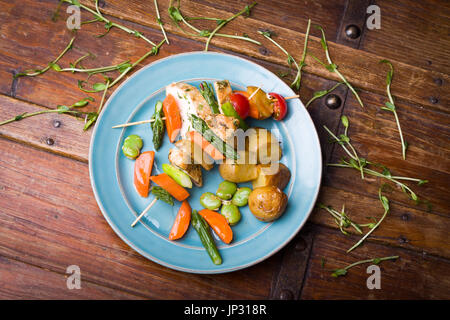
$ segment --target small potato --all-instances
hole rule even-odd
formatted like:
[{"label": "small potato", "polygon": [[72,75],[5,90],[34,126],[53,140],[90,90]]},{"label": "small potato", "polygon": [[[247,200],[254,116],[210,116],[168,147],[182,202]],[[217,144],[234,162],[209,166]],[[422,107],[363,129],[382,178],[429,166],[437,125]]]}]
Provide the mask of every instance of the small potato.
[{"label": "small potato", "polygon": [[236,183],[246,182],[251,181],[257,178],[259,173],[259,168],[256,163],[256,155],[250,154],[249,152],[241,150],[243,151],[238,151],[239,157],[235,163],[225,162],[219,165],[219,172],[223,179]]},{"label": "small potato", "polygon": [[255,217],[260,220],[265,222],[269,222],[274,220],[280,217],[284,213],[287,203],[287,197],[285,193],[275,186],[268,186],[264,187],[260,187],[253,190],[250,194],[249,198],[248,203],[250,210]]},{"label": "small potato", "polygon": [[247,137],[246,146],[248,152],[256,154],[258,163],[263,164],[267,164],[277,162],[281,159],[282,155],[282,150],[280,146],[279,142],[275,136],[269,130],[262,128],[251,128]]},{"label": "small potato", "polygon": [[258,174],[258,169],[257,165],[253,164],[242,164],[224,163],[219,165],[219,172],[222,178],[231,182],[238,183],[246,182],[251,181],[257,178]]},{"label": "small potato", "polygon": [[276,163],[271,165],[258,165],[260,168],[259,174],[257,179],[253,180],[252,185],[254,189],[260,187],[271,186],[275,186],[282,190],[286,187],[289,182],[291,175],[290,171],[284,164],[280,163]]}]

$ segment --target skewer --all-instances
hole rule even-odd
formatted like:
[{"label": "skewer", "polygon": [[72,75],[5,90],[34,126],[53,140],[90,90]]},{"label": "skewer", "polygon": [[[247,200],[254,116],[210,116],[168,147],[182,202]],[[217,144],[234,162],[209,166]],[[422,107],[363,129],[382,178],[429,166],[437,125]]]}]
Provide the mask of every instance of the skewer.
[{"label": "skewer", "polygon": [[[123,124],[118,125],[111,127],[114,128],[120,128],[137,125],[142,124],[144,124],[154,122],[154,119],[148,119],[150,120],[145,120],[134,122]],[[286,97],[285,100],[287,100],[299,98],[299,95],[295,95],[295,96]],[[259,88],[254,92],[250,98],[261,88],[257,87]],[[162,120],[166,120],[165,116],[164,118],[163,116]]]},{"label": "skewer", "polygon": [[[118,125],[111,127],[114,128],[119,128],[131,126],[136,125],[148,123],[154,122],[154,119],[148,119],[150,120],[146,120],[134,122],[123,124]],[[167,118],[163,117],[162,120],[164,120]]]},{"label": "skewer", "polygon": [[156,202],[158,199],[155,197],[153,200],[136,219],[131,225],[131,227],[134,227],[140,220],[150,209]]}]

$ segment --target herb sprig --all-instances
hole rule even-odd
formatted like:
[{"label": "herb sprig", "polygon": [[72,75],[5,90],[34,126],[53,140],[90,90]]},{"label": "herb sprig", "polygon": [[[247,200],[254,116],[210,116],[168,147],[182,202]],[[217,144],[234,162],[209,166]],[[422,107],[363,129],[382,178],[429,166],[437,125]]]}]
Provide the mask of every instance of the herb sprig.
[{"label": "herb sprig", "polygon": [[386,85],[387,85],[386,89],[389,100],[389,101],[385,103],[385,107],[381,107],[381,109],[392,112],[394,115],[398,129],[400,137],[402,149],[402,154],[403,160],[406,160],[406,152],[408,147],[408,143],[404,140],[402,132],[393,97],[390,90],[391,85],[394,72],[393,65],[387,60],[380,60],[380,63],[384,63],[389,65],[390,69],[387,74],[386,81]]},{"label": "herb sprig", "polygon": [[84,98],[70,106],[58,105],[56,109],[50,109],[29,113],[23,113],[16,116],[7,120],[0,122],[0,126],[7,124],[12,122],[19,121],[26,118],[42,114],[52,113],[67,114],[72,114],[77,115],[88,114],[86,113],[75,109],[86,106],[90,101],[94,101],[94,99],[90,97],[86,97],[88,98]]},{"label": "herb sprig", "polygon": [[[364,179],[364,168],[367,164],[367,161],[363,158],[359,157],[355,149],[351,143],[349,138],[348,133],[349,122],[347,116],[343,115],[341,118],[341,122],[345,129],[344,134],[340,134],[339,137],[335,136],[325,125],[324,127],[328,133],[332,136],[339,145],[341,145],[345,152],[350,156],[351,160],[356,161],[357,162],[357,166],[360,170],[361,174],[361,178]],[[346,144],[349,148],[349,149],[345,146]]]},{"label": "herb sprig", "polygon": [[[340,139],[329,130],[329,129],[325,127],[329,134],[334,138],[334,142],[338,142],[344,150],[350,157],[350,159],[343,158],[339,163],[327,164],[329,166],[345,168],[352,168],[361,172],[361,175],[368,174],[376,177],[383,178],[395,184],[400,187],[402,191],[410,196],[410,198],[418,203],[419,199],[415,192],[410,187],[401,181],[409,181],[416,182],[419,186],[429,182],[428,180],[399,176],[393,176],[388,168],[381,164],[371,162],[358,156],[355,149],[352,147],[350,152],[345,146],[344,144],[351,145],[347,134],[348,122],[348,118],[344,115],[341,120],[346,128],[344,135],[340,135]],[[382,173],[366,167],[370,165],[383,169]]]},{"label": "herb sprig", "polygon": [[345,206],[344,204],[340,212],[336,210],[331,207],[323,205],[324,204],[319,203],[318,206],[321,209],[323,209],[329,212],[334,219],[336,223],[339,227],[341,232],[345,235],[348,235],[348,232],[343,229],[350,227],[351,226],[360,234],[362,234],[361,225],[358,224],[354,222],[349,218],[345,212]]},{"label": "herb sprig", "polygon": [[56,71],[61,71],[61,67],[57,64],[60,59],[73,47],[73,43],[76,37],[72,37],[70,41],[63,51],[60,54],[57,58],[50,62],[48,64],[45,68],[41,69],[29,70],[27,70],[21,73],[18,73],[14,75],[14,79],[19,78],[17,77],[27,76],[31,77],[40,75],[48,71],[50,68],[55,70]]},{"label": "herb sprig", "polygon": [[204,51],[208,51],[208,48],[211,41],[215,34],[223,27],[228,23],[238,17],[245,13],[248,17],[249,16],[252,8],[258,3],[254,2],[251,5],[247,5],[244,9],[230,17],[220,22],[216,28],[210,33],[206,42],[205,48]]},{"label": "herb sprig", "polygon": [[390,211],[389,200],[381,193],[382,188],[380,186],[379,191],[379,198],[381,202],[384,209],[384,212],[382,216],[370,230],[356,243],[349,249],[348,248],[347,253],[351,252],[353,250],[363,243],[368,236],[378,227]]},{"label": "herb sprig", "polygon": [[383,261],[391,260],[395,260],[399,258],[399,256],[390,256],[386,257],[376,258],[358,261],[347,266],[343,268],[337,269],[334,270],[331,275],[334,277],[345,276],[350,268],[363,264],[368,263],[376,264],[377,265]]},{"label": "herb sprig", "polygon": [[82,4],[77,0],[61,0],[61,2],[65,2],[78,7],[82,8],[87,11],[91,13],[96,19],[90,21],[90,22],[94,22],[96,20],[100,22],[104,22],[105,24],[106,33],[100,36],[103,36],[109,32],[113,27],[115,27],[128,33],[147,42],[153,46],[157,45],[142,34],[142,33],[136,30],[131,29],[122,25],[112,21],[103,16],[99,8],[98,0],[95,0],[95,10],[92,9]]},{"label": "herb sprig", "polygon": [[[173,5],[174,0],[171,0],[169,4],[168,13],[172,20],[180,31],[191,36],[210,38],[211,31],[206,29],[202,30],[199,29],[187,21],[192,20],[209,20],[216,21],[218,25],[227,20],[225,19],[216,18],[200,17],[186,17],[181,13],[180,8],[180,1],[178,0],[176,6]],[[251,38],[246,35],[241,36],[229,34],[225,34],[216,32],[214,36],[237,39],[247,41],[261,46],[260,42]],[[185,31],[180,25],[181,21],[195,33]]]},{"label": "herb sprig", "polygon": [[338,70],[338,66],[336,64],[335,65],[331,59],[328,46],[323,28],[320,26],[316,25],[315,27],[320,30],[322,35],[321,38],[321,45],[325,52],[328,64],[323,63],[323,62],[312,54],[310,54],[313,58],[328,70],[328,71],[336,73],[342,80],[352,92],[358,101],[360,105],[364,108],[364,105],[361,99],[358,94],[354,88],[348,81],[342,73]]},{"label": "herb sprig", "polygon": [[164,28],[164,25],[161,19],[157,2],[157,0],[154,0],[155,9],[157,17],[157,23],[158,23],[160,27],[164,37],[167,43],[167,44],[171,44],[170,43]]},{"label": "herb sprig", "polygon": [[262,35],[269,40],[279,48],[282,52],[286,54],[287,58],[287,62],[291,68],[292,64],[294,64],[297,70],[297,72],[296,76],[291,84],[291,87],[295,88],[298,90],[300,87],[301,74],[301,70],[304,64],[304,61],[303,63],[299,65],[295,59],[293,58],[291,54],[272,38],[272,32],[268,30],[258,30],[258,33]]},{"label": "herb sprig", "polygon": [[343,84],[343,82],[339,82],[334,85],[334,86],[327,90],[323,90],[317,91],[313,93],[313,97],[309,100],[305,106],[306,109],[311,103],[320,98],[324,96],[325,96],[333,91],[339,86],[342,84]]}]

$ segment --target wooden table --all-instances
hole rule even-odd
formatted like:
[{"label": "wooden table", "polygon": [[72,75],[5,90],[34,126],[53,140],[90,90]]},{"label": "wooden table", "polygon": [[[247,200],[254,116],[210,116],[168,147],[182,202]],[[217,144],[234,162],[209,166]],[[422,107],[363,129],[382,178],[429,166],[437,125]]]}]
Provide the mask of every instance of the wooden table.
[{"label": "wooden table", "polygon": [[[289,72],[285,54],[257,33],[257,29],[269,29],[277,35],[273,37],[299,61],[302,53],[308,17],[324,27],[333,59],[343,74],[358,88],[365,105],[363,110],[344,85],[335,91],[343,103],[336,109],[329,109],[320,98],[308,108],[320,135],[325,163],[338,161],[344,154],[339,146],[331,144],[322,125],[341,133],[340,116],[346,114],[350,120],[349,134],[361,157],[389,166],[393,174],[426,179],[430,182],[423,186],[409,184],[421,199],[429,200],[433,208],[416,204],[398,189],[385,194],[390,200],[391,210],[385,220],[363,245],[350,253],[345,252],[360,236],[342,234],[329,214],[323,210],[315,210],[306,225],[287,247],[263,262],[244,270],[222,275],[195,275],[174,271],[147,260],[123,243],[105,221],[93,197],[88,174],[88,151],[91,131],[82,132],[83,122],[69,115],[50,114],[33,117],[0,127],[0,298],[75,299],[403,299],[450,299],[450,213],[448,201],[450,186],[450,116],[449,112],[450,56],[450,7],[448,1],[358,1],[348,0],[326,1],[260,1],[247,19],[240,17],[226,26],[222,32],[249,36],[260,41],[262,46],[232,39],[214,37],[210,49],[246,57],[277,73]],[[77,87],[77,79],[84,79],[83,75],[50,71],[40,76],[13,79],[14,73],[44,66],[61,52],[72,36],[65,26],[65,4],[57,22],[50,20],[58,1],[0,1],[0,119],[7,119],[18,114],[69,105],[85,96]],[[378,198],[378,188],[383,181],[369,176],[363,181],[356,170],[325,167],[319,201],[338,209],[345,203],[347,213],[356,221],[365,222],[367,217],[381,217],[383,209]],[[115,64],[128,59],[134,61],[150,49],[148,43],[114,28],[103,38],[93,37],[106,31],[101,22],[81,26],[72,49],[60,62],[63,66],[89,51],[97,57],[85,60],[85,67]],[[134,29],[157,41],[163,38],[155,18],[153,1],[129,0],[100,1],[101,9],[108,18]],[[181,52],[203,50],[204,40],[183,33],[169,21],[166,1],[158,1],[171,45],[164,45],[157,56],[147,58],[139,66]],[[227,17],[243,8],[248,2],[236,0],[196,0],[181,2],[182,13],[189,16]],[[309,101],[315,91],[328,89],[340,79],[307,56],[300,93],[303,102]],[[395,255],[401,256],[398,260],[381,263],[381,290],[368,290],[366,264],[350,269],[346,277],[332,278],[329,271],[360,260]],[[405,138],[409,144],[406,161],[402,160],[398,131],[393,114],[379,109],[387,101],[385,80],[388,67],[378,63],[380,59],[389,59],[396,68],[392,88]],[[373,2],[381,8],[381,29],[370,30],[365,27],[366,9]],[[77,264],[81,270],[82,290],[68,290],[66,286],[66,267]],[[309,50],[323,59],[318,30],[312,27]],[[362,32],[355,40],[347,37],[345,31],[352,23]],[[93,94],[96,100],[86,110],[96,110],[101,94]],[[93,17],[82,10],[82,21]],[[295,75],[292,71],[285,79],[289,84]],[[92,7],[93,1],[80,1]],[[199,26],[212,26],[195,22]]]}]

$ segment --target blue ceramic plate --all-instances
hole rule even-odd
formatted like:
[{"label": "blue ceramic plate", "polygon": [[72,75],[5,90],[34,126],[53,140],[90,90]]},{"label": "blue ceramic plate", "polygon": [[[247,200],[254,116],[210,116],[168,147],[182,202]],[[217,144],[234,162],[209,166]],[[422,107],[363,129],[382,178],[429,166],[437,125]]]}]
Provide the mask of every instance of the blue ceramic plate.
[{"label": "blue ceramic plate", "polygon": [[[224,273],[248,267],[264,260],[285,246],[297,233],[305,223],[315,203],[320,186],[322,165],[321,152],[318,138],[313,122],[299,99],[288,100],[288,116],[281,123],[272,119],[249,122],[249,124],[270,129],[282,143],[283,156],[281,162],[290,168],[292,176],[289,184],[284,191],[289,197],[287,209],[282,217],[271,223],[261,222],[252,215],[247,206],[241,209],[242,219],[237,225],[232,227],[234,236],[232,243],[228,245],[220,241],[213,233],[224,263],[215,266],[203,247],[195,230],[191,226],[184,237],[177,241],[169,241],[168,236],[180,205],[178,201],[173,207],[161,201],[157,202],[139,224],[132,228],[131,224],[139,213],[150,203],[153,197],[141,198],[134,189],[133,180],[134,161],[128,159],[121,153],[121,146],[125,137],[131,134],[139,134],[145,143],[142,151],[153,150],[152,133],[148,124],[119,129],[110,128],[117,124],[149,119],[153,113],[156,101],[165,98],[165,86],[173,82],[184,81],[197,86],[203,80],[210,81],[228,79],[235,89],[245,90],[246,86],[260,86],[265,92],[276,92],[286,97],[294,95],[293,91],[273,73],[254,63],[235,56],[209,52],[192,52],[172,56],[157,61],[145,67],[124,82],[110,97],[101,116],[98,120],[92,136],[89,157],[90,178],[95,196],[102,213],[115,232],[132,248],[152,261],[173,269],[195,273]],[[204,184],[202,188],[195,187],[189,190],[191,195],[189,201],[193,209],[201,209],[199,202],[200,195],[207,191],[215,192],[221,180],[217,167],[208,172],[203,171]],[[156,154],[153,175],[162,172],[161,165],[168,162],[167,155],[172,146],[166,136],[161,148]]]}]

